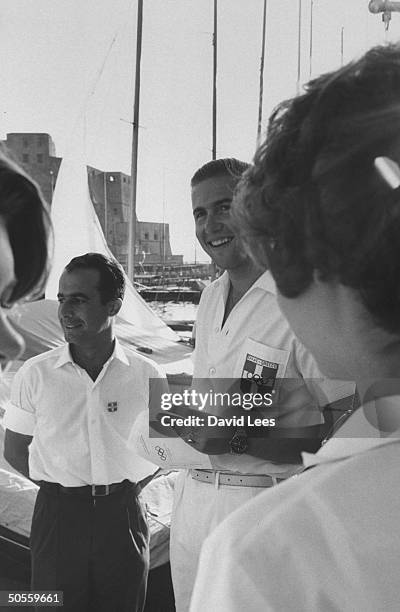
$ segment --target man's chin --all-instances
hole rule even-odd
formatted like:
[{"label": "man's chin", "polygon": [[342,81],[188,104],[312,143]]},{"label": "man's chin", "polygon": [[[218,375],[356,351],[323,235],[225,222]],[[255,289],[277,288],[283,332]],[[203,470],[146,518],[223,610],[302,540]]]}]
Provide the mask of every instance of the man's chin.
[{"label": "man's chin", "polygon": [[64,328],[64,337],[66,342],[73,344],[79,344],[82,338],[82,334],[81,330],[80,332],[73,330],[65,330]]},{"label": "man's chin", "polygon": [[227,263],[229,263],[229,257],[227,257],[225,253],[212,251],[214,252],[209,252],[207,253],[211,259],[214,264],[220,268],[225,270],[227,266]]}]

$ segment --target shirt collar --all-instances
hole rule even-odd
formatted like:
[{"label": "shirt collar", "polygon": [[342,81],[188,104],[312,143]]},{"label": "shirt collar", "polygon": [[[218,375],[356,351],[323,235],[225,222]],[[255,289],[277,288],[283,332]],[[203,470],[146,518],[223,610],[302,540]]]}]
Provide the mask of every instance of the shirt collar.
[{"label": "shirt collar", "polygon": [[[271,294],[276,295],[277,291],[275,283],[269,270],[267,270],[263,273],[262,273],[248,290],[247,293],[257,288],[259,288]],[[214,282],[216,282],[221,284],[227,289],[229,285],[229,276],[227,271],[224,271],[222,275]]]},{"label": "shirt collar", "polygon": [[71,355],[70,351],[69,344],[65,344],[61,347],[59,356],[57,360],[54,365],[54,368],[58,368],[61,367],[67,363],[73,363],[72,355]]},{"label": "shirt collar", "polygon": [[[65,344],[61,349],[59,356],[53,368],[57,368],[61,367],[67,363],[74,363],[70,350],[69,344]],[[115,338],[114,350],[111,356],[106,363],[110,363],[113,359],[117,359],[126,365],[130,365],[124,350],[117,338]]]},{"label": "shirt collar", "polygon": [[117,359],[126,365],[129,365],[129,361],[124,350],[122,346],[117,338],[115,338],[115,345],[113,353],[111,357],[111,359]]},{"label": "shirt collar", "polygon": [[392,396],[379,399],[379,411],[376,410],[374,402],[370,402],[357,410],[353,414],[327,443],[322,446],[316,454],[302,453],[304,467],[309,467],[345,459],[390,443],[400,442],[400,396]]},{"label": "shirt collar", "polygon": [[275,296],[277,293],[276,284],[269,270],[266,270],[255,282],[252,286],[251,289],[258,287],[262,289],[267,292],[271,293]]}]

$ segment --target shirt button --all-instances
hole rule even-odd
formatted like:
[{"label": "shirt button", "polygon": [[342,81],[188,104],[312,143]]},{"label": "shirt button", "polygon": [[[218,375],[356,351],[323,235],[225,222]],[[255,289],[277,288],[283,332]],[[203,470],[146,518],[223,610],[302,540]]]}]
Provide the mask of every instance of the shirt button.
[{"label": "shirt button", "polygon": [[212,366],[209,370],[209,373],[211,376],[215,374],[216,373],[216,369],[213,367]]}]

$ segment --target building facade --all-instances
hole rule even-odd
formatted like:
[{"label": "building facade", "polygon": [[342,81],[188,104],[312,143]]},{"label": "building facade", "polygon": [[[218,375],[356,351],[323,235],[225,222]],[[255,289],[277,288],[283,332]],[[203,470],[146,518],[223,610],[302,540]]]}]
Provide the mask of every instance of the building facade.
[{"label": "building facade", "polygon": [[[110,250],[127,272],[128,269],[131,180],[130,176],[121,172],[102,171],[88,166],[88,181],[90,195]],[[30,175],[38,183],[47,202],[51,204],[61,160],[56,154],[54,142],[48,133],[10,133],[2,143],[11,155]],[[135,218],[135,271],[142,270],[145,263],[155,265],[178,265],[183,263],[183,255],[172,255],[169,234],[169,224],[141,221]]]},{"label": "building facade", "polygon": [[2,143],[10,154],[28,173],[39,185],[46,201],[51,204],[52,199],[61,159],[56,156],[55,147],[54,143],[50,135],[45,133],[10,133]]}]

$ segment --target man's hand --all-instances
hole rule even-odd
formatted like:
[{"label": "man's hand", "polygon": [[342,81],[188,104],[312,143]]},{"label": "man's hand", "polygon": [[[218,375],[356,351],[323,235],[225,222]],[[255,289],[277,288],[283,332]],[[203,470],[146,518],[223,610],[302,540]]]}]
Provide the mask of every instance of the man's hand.
[{"label": "man's hand", "polygon": [[[179,424],[175,422],[173,426],[174,431],[189,445],[196,450],[209,455],[229,453],[229,442],[233,436],[236,430],[235,426],[208,426],[207,421],[208,414],[201,410],[189,408],[184,406],[174,407],[174,411],[167,411],[159,412],[157,416],[158,420],[167,414],[173,419],[177,420]],[[184,425],[179,423],[179,420],[188,419],[189,416],[191,423]],[[232,417],[233,413],[228,415]],[[228,412],[225,416],[227,418]]]}]

